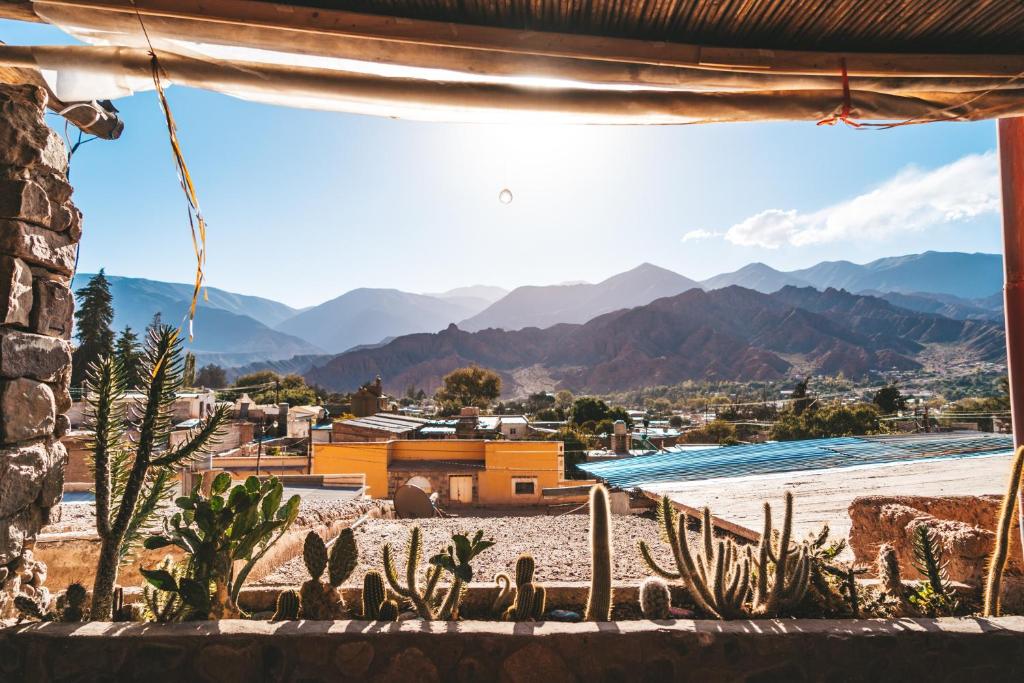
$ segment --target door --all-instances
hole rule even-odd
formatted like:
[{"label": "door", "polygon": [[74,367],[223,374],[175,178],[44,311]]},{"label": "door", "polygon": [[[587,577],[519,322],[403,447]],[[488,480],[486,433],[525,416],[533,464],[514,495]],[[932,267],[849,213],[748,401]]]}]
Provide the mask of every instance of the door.
[{"label": "door", "polygon": [[473,477],[470,475],[454,475],[449,477],[449,501],[457,503],[473,503]]}]

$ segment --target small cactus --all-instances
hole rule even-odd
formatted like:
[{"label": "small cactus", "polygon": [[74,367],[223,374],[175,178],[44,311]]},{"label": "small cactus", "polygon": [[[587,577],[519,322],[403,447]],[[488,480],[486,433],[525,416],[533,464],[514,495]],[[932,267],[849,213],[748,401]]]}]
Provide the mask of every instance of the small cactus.
[{"label": "small cactus", "polygon": [[383,576],[375,570],[367,571],[364,577],[362,597],[362,618],[366,620],[379,620],[382,605],[386,602],[386,596]]},{"label": "small cactus", "polygon": [[516,575],[515,580],[517,585],[520,585],[533,582],[535,571],[535,561],[531,554],[521,554],[517,561],[515,572]]},{"label": "small cactus", "polygon": [[285,621],[290,621],[298,619],[300,608],[300,596],[298,592],[294,590],[287,590],[281,592],[278,596],[276,604],[276,609],[271,620],[272,622]]},{"label": "small cactus", "polygon": [[85,607],[88,597],[88,592],[84,585],[78,582],[74,582],[68,586],[61,599],[60,621],[68,623],[75,623],[83,621],[85,614]]},{"label": "small cactus", "polygon": [[590,491],[590,533],[592,566],[590,591],[585,613],[585,621],[608,621],[611,617],[613,595],[611,586],[612,576],[611,521],[610,505],[607,491],[603,485],[597,484]]},{"label": "small cactus", "polygon": [[670,618],[671,593],[669,587],[665,581],[657,577],[648,577],[640,584],[640,605],[644,618],[651,620],[666,620]]},{"label": "small cactus", "polygon": [[[332,620],[345,618],[345,604],[339,587],[351,574],[358,562],[358,549],[352,529],[347,526],[339,535],[329,553],[322,538],[314,530],[308,533],[304,542],[303,559],[311,578],[300,586],[300,610],[302,618],[314,620]],[[320,580],[326,568],[328,582]]]},{"label": "small cactus", "polygon": [[500,573],[495,576],[494,581],[499,590],[498,594],[492,604],[491,612],[500,618],[504,616],[508,608],[512,605],[515,594],[511,577],[506,573]]},{"label": "small cactus", "polygon": [[909,601],[907,592],[903,584],[898,559],[894,548],[889,544],[883,544],[879,547],[878,566],[877,570],[883,594],[895,603],[894,616],[907,616],[912,615],[914,611]]},{"label": "small cactus", "polygon": [[515,595],[512,603],[504,612],[504,619],[511,621],[527,621],[538,620],[542,618],[545,610],[546,592],[544,588],[536,585],[533,581],[535,570],[535,560],[530,554],[523,554],[518,559],[516,565],[516,586],[514,591],[509,591]]},{"label": "small cactus", "polygon": [[379,620],[382,621],[397,621],[400,613],[398,602],[393,599],[389,599],[382,604],[380,609]]},{"label": "small cactus", "polygon": [[398,595],[411,601],[420,618],[427,620],[435,619],[434,593],[443,569],[437,565],[430,565],[427,570],[425,587],[421,590],[418,583],[419,564],[422,557],[422,530],[417,525],[410,530],[410,538],[407,546],[406,581],[404,585],[400,582],[395,565],[393,548],[389,542],[383,546],[383,562],[385,576],[392,590]]}]

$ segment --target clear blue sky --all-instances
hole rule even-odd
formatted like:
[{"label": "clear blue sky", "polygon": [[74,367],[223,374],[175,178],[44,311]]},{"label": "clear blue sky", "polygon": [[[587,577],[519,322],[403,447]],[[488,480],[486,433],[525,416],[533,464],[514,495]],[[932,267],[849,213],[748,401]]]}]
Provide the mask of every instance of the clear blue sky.
[{"label": "clear blue sky", "polygon": [[[209,226],[208,284],[305,307],[358,287],[391,287],[413,291],[435,291],[477,283],[505,286],[601,279],[648,260],[699,280],[759,260],[781,269],[801,268],[826,259],[866,260],[927,249],[1000,252],[998,192],[994,179],[995,124],[932,124],[877,132],[799,124],[730,124],[670,127],[537,127],[433,124],[271,107],[202,91],[171,87],[168,94]],[[127,127],[117,142],[96,141],[82,147],[71,165],[76,201],[86,216],[79,270],[190,282],[193,259],[183,200],[172,165],[161,114],[153,92],[116,101]],[[57,44],[71,41],[54,28],[0,20],[0,40],[13,44]],[[508,185],[515,201],[501,205],[497,194]]]}]

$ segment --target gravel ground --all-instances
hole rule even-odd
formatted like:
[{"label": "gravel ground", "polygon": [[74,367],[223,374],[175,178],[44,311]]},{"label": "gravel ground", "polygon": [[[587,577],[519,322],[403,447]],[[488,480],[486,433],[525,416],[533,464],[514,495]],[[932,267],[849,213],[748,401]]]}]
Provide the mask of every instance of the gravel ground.
[{"label": "gravel ground", "polygon": [[[424,529],[425,543],[424,555],[428,556],[447,545],[452,533],[483,531],[497,543],[473,561],[477,581],[490,582],[496,573],[504,571],[513,574],[516,560],[521,553],[529,551],[536,559],[536,578],[541,581],[586,581],[590,578],[589,515],[575,514],[566,516],[492,517],[468,517],[422,520],[374,519],[366,520],[356,531],[360,561],[347,584],[360,584],[367,569],[381,569],[383,544],[391,542],[397,551],[397,562],[403,565],[409,529],[417,523]],[[645,540],[653,547],[656,558],[666,566],[672,566],[671,553],[667,545],[659,541],[657,523],[654,519],[631,515],[613,517],[614,571],[613,578],[617,580],[636,580],[651,575],[637,549],[638,540]],[[301,557],[297,557],[261,581],[261,585],[297,585],[309,578]]]}]

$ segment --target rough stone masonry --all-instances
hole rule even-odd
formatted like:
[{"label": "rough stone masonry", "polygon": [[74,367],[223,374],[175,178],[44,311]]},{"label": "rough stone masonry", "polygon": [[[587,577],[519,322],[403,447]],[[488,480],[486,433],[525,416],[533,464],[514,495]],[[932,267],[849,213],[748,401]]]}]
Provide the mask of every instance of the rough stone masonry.
[{"label": "rough stone masonry", "polygon": [[61,137],[44,123],[47,94],[37,86],[0,84],[0,617],[4,617],[4,598],[19,590],[40,588],[46,571],[30,557],[35,536],[61,499],[67,452],[59,440],[69,425],[64,413],[70,408],[71,345],[73,297],[70,287],[82,222],[81,214],[71,201],[72,188],[67,179],[67,151]]}]

